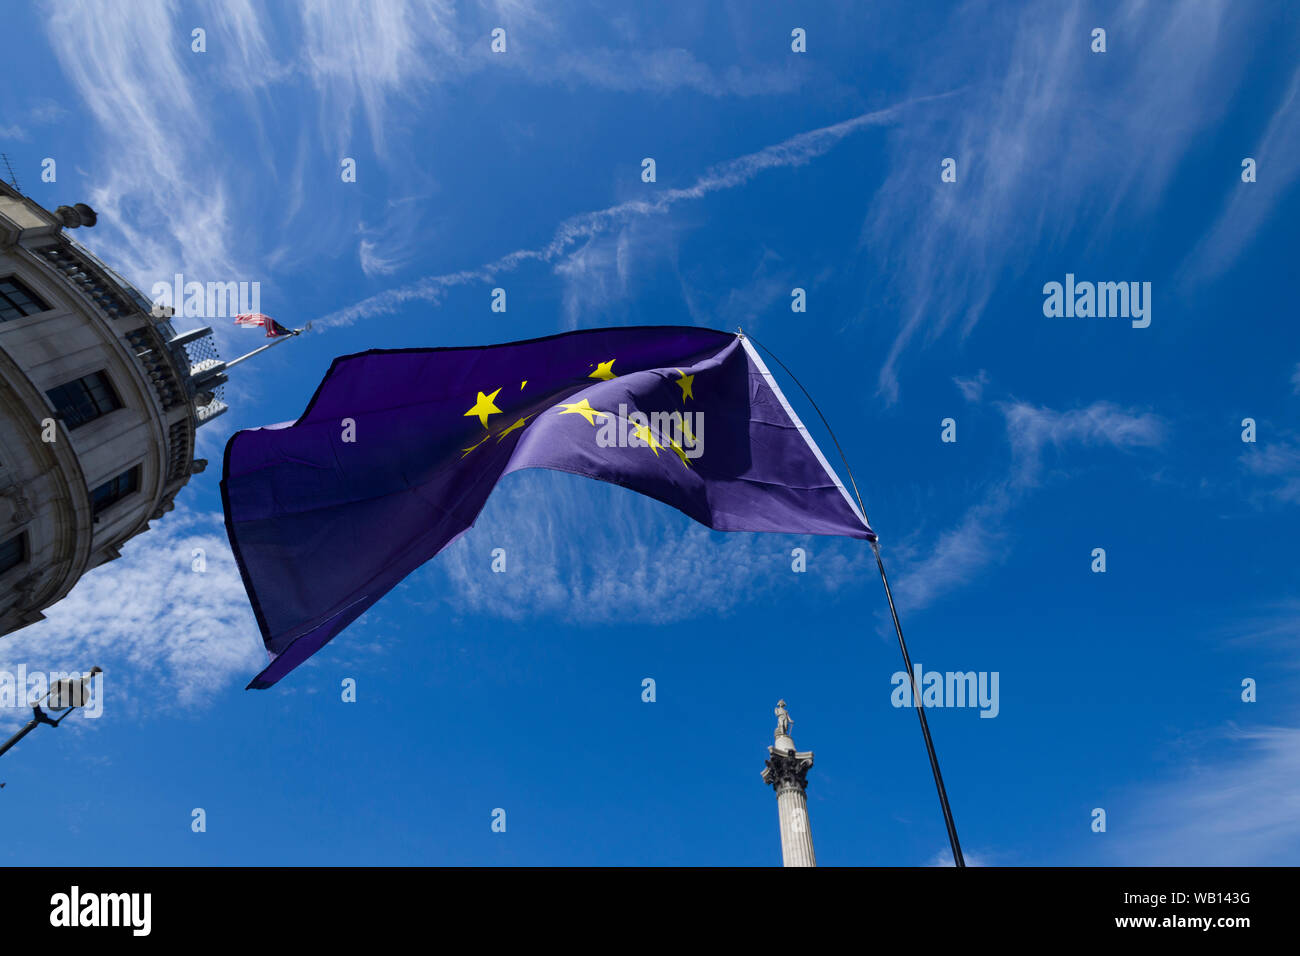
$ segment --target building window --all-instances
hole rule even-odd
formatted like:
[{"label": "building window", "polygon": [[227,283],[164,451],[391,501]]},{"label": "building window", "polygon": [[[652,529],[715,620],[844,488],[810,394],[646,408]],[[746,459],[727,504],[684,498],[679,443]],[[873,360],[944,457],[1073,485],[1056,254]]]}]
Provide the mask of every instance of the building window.
[{"label": "building window", "polygon": [[33,292],[13,276],[0,278],[0,321],[7,321],[47,311],[49,307]]},{"label": "building window", "polygon": [[47,391],[47,396],[54,406],[57,414],[70,431],[122,406],[105,372],[99,371]]},{"label": "building window", "polygon": [[0,543],[0,574],[7,572],[21,564],[26,558],[26,534],[22,533]]},{"label": "building window", "polygon": [[139,488],[139,466],[135,466],[92,490],[90,494],[93,515],[97,517],[112,505]]}]

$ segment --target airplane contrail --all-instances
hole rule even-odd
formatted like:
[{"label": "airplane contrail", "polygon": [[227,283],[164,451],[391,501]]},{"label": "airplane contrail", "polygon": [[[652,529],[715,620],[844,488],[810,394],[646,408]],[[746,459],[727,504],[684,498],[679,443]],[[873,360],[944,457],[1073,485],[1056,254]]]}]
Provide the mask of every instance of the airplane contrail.
[{"label": "airplane contrail", "polygon": [[870,112],[831,125],[795,135],[779,143],[711,167],[689,187],[664,190],[650,199],[626,201],[604,209],[571,216],[559,225],[549,243],[539,248],[517,250],[477,268],[428,277],[376,294],[315,320],[314,327],[347,326],[359,320],[393,312],[412,299],[438,303],[448,288],[478,282],[490,282],[500,273],[512,271],[527,261],[554,262],[576,244],[631,219],[665,213],[676,204],[744,184],[765,170],[801,166],[824,154],[850,134],[866,127],[885,125],[911,106],[952,96],[957,90],[918,98]]}]

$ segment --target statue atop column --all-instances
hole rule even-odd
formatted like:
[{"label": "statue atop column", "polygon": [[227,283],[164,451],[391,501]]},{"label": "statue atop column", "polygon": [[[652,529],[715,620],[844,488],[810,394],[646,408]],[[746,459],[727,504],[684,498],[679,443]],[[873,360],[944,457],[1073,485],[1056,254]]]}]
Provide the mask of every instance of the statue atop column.
[{"label": "statue atop column", "polygon": [[778,701],[774,713],[777,719],[774,744],[768,747],[768,757],[761,775],[764,782],[773,787],[777,799],[782,849],[782,859],[785,866],[815,866],[816,862],[808,820],[806,793],[808,771],[813,767],[814,754],[810,751],[796,751],[789,730],[793,722],[783,699]]},{"label": "statue atop column", "polygon": [[786,708],[786,703],[783,699],[779,700],[774,712],[777,717],[777,728],[775,734],[777,736],[788,736],[790,727],[792,721]]}]

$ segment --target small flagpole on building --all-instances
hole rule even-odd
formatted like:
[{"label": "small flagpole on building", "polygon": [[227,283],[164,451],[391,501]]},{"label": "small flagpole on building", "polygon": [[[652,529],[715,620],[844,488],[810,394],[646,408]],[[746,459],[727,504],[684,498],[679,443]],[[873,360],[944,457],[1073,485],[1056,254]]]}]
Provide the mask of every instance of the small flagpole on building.
[{"label": "small flagpole on building", "polygon": [[224,363],[224,368],[228,369],[254,356],[303,333],[310,330],[312,324],[309,322],[301,329],[290,330],[287,335],[278,336],[271,342],[250,352]]},{"label": "small flagpole on building", "polygon": [[[228,381],[227,372],[233,367],[289,339],[293,338],[310,329],[312,323],[308,322],[302,329],[281,329],[281,333],[273,338],[271,342],[227,362],[214,358],[203,361],[191,366],[190,387],[195,392],[211,392]],[[210,420],[226,411],[228,407],[221,401],[209,401],[200,408],[215,409],[199,416],[201,422]]]},{"label": "small flagpole on building", "polygon": [[[871,545],[882,582],[910,684],[912,689],[912,697],[922,731],[947,830],[955,865],[964,869],[965,863],[932,738],[924,712],[920,690],[917,684],[884,566],[877,540],[871,540]],[[766,352],[790,377],[801,390],[818,415],[835,445],[847,472],[863,520],[870,525],[860,493],[846,457],[832,429],[811,395],[789,368],[773,353],[750,335],[748,339]]]}]

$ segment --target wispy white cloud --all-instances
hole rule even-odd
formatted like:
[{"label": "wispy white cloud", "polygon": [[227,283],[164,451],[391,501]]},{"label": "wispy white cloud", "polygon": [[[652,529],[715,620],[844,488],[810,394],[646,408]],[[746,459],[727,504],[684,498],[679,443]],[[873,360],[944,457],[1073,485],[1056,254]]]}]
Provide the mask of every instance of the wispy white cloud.
[{"label": "wispy white cloud", "polygon": [[176,25],[166,4],[112,5],[72,2],[51,7],[48,37],[65,75],[80,97],[106,141],[103,153],[115,158],[104,166],[104,178],[92,194],[93,205],[105,212],[119,239],[114,243],[113,260],[124,263],[124,271],[157,272],[176,261],[172,249],[181,249],[180,259],[193,269],[223,275],[230,271],[231,257],[224,245],[226,202],[220,175],[198,176],[191,162],[209,143],[208,129],[201,119],[189,71],[181,64]]},{"label": "wispy white cloud", "polygon": [[[460,7],[446,0],[393,0],[377,5],[316,2],[301,7],[301,51],[291,69],[280,69],[275,78],[300,72],[319,90],[321,104],[320,128],[333,148],[343,149],[354,141],[356,120],[364,122],[372,148],[381,158],[388,152],[390,135],[405,121],[403,115],[431,91],[451,87],[488,70],[502,70],[536,84],[584,86],[619,92],[667,93],[684,90],[715,97],[789,93],[800,86],[800,72],[788,66],[749,70],[734,65],[720,70],[700,61],[691,51],[674,47],[652,47],[653,41],[640,36],[625,49],[574,42],[574,26],[528,0],[503,0]],[[242,0],[237,11],[224,11],[221,23],[241,42],[246,34],[252,39],[243,56],[250,67],[255,57],[247,51],[261,39],[256,13]],[[499,26],[506,30],[506,53],[491,51],[491,31]]]},{"label": "wispy white cloud", "polygon": [[[334,144],[352,142],[354,117],[363,118],[379,152],[394,127],[391,105],[417,95],[434,72],[428,49],[453,44],[451,5],[425,0],[371,5],[309,3],[302,8],[299,34],[247,0],[211,4],[199,25],[166,2],[98,4],[74,0],[52,9],[47,36],[61,67],[94,125],[98,156],[112,158],[91,171],[96,183],[86,200],[102,214],[94,232],[80,238],[144,289],[179,272],[200,281],[270,280],[249,264],[261,252],[259,263],[284,259],[284,253],[257,249],[247,238],[268,233],[248,225],[267,216],[258,198],[231,188],[232,156],[243,155],[245,169],[257,152],[259,129],[267,156],[265,102],[257,96],[266,86],[299,77],[315,85],[320,104],[319,132]],[[388,274],[405,258],[387,237],[363,236],[360,257],[369,274]],[[286,192],[289,219],[304,209],[304,168],[309,157],[309,120],[299,137],[298,156]],[[229,113],[231,87],[243,92],[242,154],[233,152],[215,122]],[[196,24],[208,29],[208,52],[191,53],[188,32]],[[201,56],[221,62],[221,88],[210,88]],[[269,39],[279,28],[287,48],[275,51]],[[312,212],[317,234],[331,231],[319,229],[324,212]],[[232,332],[221,323],[217,335],[225,341]]]},{"label": "wispy white cloud", "polygon": [[[635,619],[653,624],[725,615],[756,593],[788,586],[811,587],[829,595],[865,569],[870,553],[860,543],[804,536],[765,534],[723,534],[667,512],[663,504],[589,479],[543,471],[530,471],[508,477],[493,495],[475,526],[420,571],[415,579],[438,582],[428,590],[440,595],[450,610],[520,620],[546,615],[585,624]],[[807,572],[795,574],[791,567],[793,546],[807,550]],[[493,548],[505,549],[506,572],[490,571]],[[411,599],[422,601],[425,587],[406,592]]]},{"label": "wispy white cloud", "polygon": [[[358,123],[381,159],[415,114],[437,109],[437,100],[423,95],[492,64],[516,71],[531,82],[568,82],[622,91],[690,90],[714,96],[777,92],[791,87],[789,74],[711,69],[682,49],[573,49],[571,36],[529,2],[502,2],[458,16],[454,5],[440,0],[399,0],[374,7],[316,2],[303,5],[295,22],[273,22],[271,13],[244,0],[209,9],[209,53],[223,64],[223,86],[244,92],[250,152],[267,148],[264,88],[283,81],[306,80],[319,100],[318,134],[341,155],[356,153]],[[84,240],[144,288],[179,271],[200,279],[256,278],[266,285],[270,276],[253,274],[249,261],[280,267],[293,261],[295,250],[264,230],[256,231],[268,248],[251,248],[245,239],[256,211],[230,182],[229,151],[212,123],[220,95],[201,83],[186,38],[191,25],[168,3],[98,6],[76,0],[60,7],[50,21],[49,40],[70,83],[82,99],[102,141],[101,155],[112,156],[87,198],[101,212],[101,225]],[[518,250],[481,267],[431,277],[381,294],[319,320],[320,328],[390,311],[411,300],[437,301],[448,287],[484,281],[531,261],[552,265],[566,281],[566,312],[571,323],[596,300],[626,288],[629,257],[625,236],[675,205],[744,184],[764,170],[804,165],[862,127],[891,123],[909,102],[813,131],[710,169],[691,186],[659,191],[651,201],[631,201],[566,220],[542,248]],[[411,248],[387,221],[363,226],[355,248],[361,269],[370,277],[394,275],[410,260]],[[312,214],[311,235],[345,234],[350,230],[319,228],[328,214],[308,207],[303,192],[313,137],[304,128],[284,192],[287,221]],[[491,20],[511,29],[510,54],[491,55],[483,25]],[[615,235],[613,269],[603,268],[606,235]],[[585,271],[602,280],[584,289],[576,278]]]},{"label": "wispy white cloud", "polygon": [[577,328],[582,315],[590,311],[599,311],[615,300],[624,298],[627,294],[631,264],[632,224],[627,224],[614,235],[592,237],[583,245],[556,264],[554,271],[564,280],[563,308],[568,328]]},{"label": "wispy white cloud", "polygon": [[373,151],[383,157],[394,118],[392,107],[395,101],[412,103],[438,79],[459,68],[463,50],[455,29],[454,4],[440,0],[398,0],[377,4],[330,3],[315,1],[301,6],[302,44],[301,63],[306,76],[320,91],[320,129],[340,155],[347,155],[356,117],[364,118]]},{"label": "wispy white cloud", "polygon": [[1050,447],[1060,448],[1070,444],[1089,446],[1107,445],[1119,449],[1154,447],[1163,442],[1166,427],[1162,419],[1153,413],[1123,409],[1109,402],[1101,401],[1083,408],[1062,412],[1021,402],[1001,404],[1016,467],[1013,480],[1020,485],[1035,485],[1041,472],[1043,452]]},{"label": "wispy white cloud", "polygon": [[[188,42],[177,42],[190,31],[176,17],[172,5],[163,3],[103,4],[74,0],[50,7],[47,38],[69,84],[81,99],[79,112],[94,124],[87,141],[98,160],[88,173],[94,184],[87,195],[68,198],[88,202],[101,214],[95,229],[76,237],[147,292],[154,282],[169,281],[177,271],[204,281],[254,278],[235,246],[237,204],[228,186],[230,150],[216,140],[208,104],[194,78]],[[231,330],[219,325],[218,336],[223,339]]]},{"label": "wispy white cloud", "polygon": [[549,51],[546,59],[530,59],[508,64],[524,70],[535,82],[585,83],[602,89],[624,92],[646,92],[662,94],[685,90],[714,97],[775,95],[793,92],[801,86],[800,73],[791,67],[751,71],[735,66],[719,71],[698,60],[690,51],[679,48],[664,48],[646,51],[601,48],[582,50]]},{"label": "wispy white cloud", "polygon": [[1286,439],[1274,439],[1266,442],[1247,445],[1240,457],[1240,462],[1248,474],[1267,483],[1264,494],[1282,503],[1300,503],[1300,444]]},{"label": "wispy white cloud", "polygon": [[204,23],[212,25],[214,35],[208,53],[221,56],[224,61],[222,80],[247,93],[284,80],[295,73],[293,63],[273,53],[267,39],[268,32],[273,32],[274,27],[265,22],[264,13],[249,0],[214,0],[208,4]]},{"label": "wispy white cloud", "polygon": [[358,254],[363,271],[369,277],[393,274],[405,266],[418,251],[419,234],[425,223],[417,208],[419,202],[426,197],[418,195],[389,200],[386,204],[382,221],[377,227],[361,222],[356,229],[360,236]]},{"label": "wispy white cloud", "polygon": [[[655,46],[643,36],[624,49],[574,41],[574,27],[556,17],[556,12],[523,0],[457,7],[446,0],[391,0],[379,5],[312,2],[301,7],[301,51],[288,73],[302,73],[316,88],[321,100],[320,128],[330,147],[343,152],[354,146],[357,121],[364,123],[372,149],[382,160],[389,151],[392,134],[407,122],[405,114],[418,105],[427,105],[428,93],[453,88],[474,76],[496,69],[534,84],[592,87],[609,91],[665,94],[681,90],[713,97],[769,95],[792,92],[800,86],[800,71],[788,67],[747,70],[735,65],[719,70],[699,60],[689,49]],[[257,16],[242,3],[240,12],[223,15],[228,29],[238,35],[247,31],[256,41],[261,31],[247,28]],[[492,29],[506,29],[506,53],[494,53],[490,46]]]},{"label": "wispy white cloud", "polygon": [[65,118],[69,111],[56,101],[49,99],[39,99],[30,109],[27,117],[30,122],[40,125],[52,124]]},{"label": "wispy white cloud", "polygon": [[588,87],[617,92],[647,92],[662,95],[684,91],[717,98],[779,95],[799,90],[808,71],[797,69],[788,60],[777,67],[767,64],[751,69],[733,62],[719,69],[701,60],[694,51],[677,46],[660,46],[655,35],[659,25],[656,13],[638,23],[635,15],[601,16],[602,26],[613,30],[622,45],[610,46],[594,39],[575,43],[575,37],[592,26],[582,10],[562,11],[526,0],[498,0],[490,5],[493,10],[478,17],[479,24],[505,27],[510,38],[508,55],[490,54],[485,35],[467,45],[467,58],[473,67],[512,70],[533,83]]},{"label": "wispy white cloud", "polygon": [[57,122],[68,112],[56,102],[49,99],[39,99],[29,108],[21,113],[19,120],[8,125],[0,125],[0,139],[8,139],[23,142],[30,141],[31,127],[39,127]]},{"label": "wispy white cloud", "polygon": [[1141,793],[1121,836],[1117,829],[1108,835],[1106,849],[1124,863],[1135,865],[1289,865],[1300,851],[1300,790],[1294,783],[1300,776],[1300,727],[1277,726],[1248,729],[1228,728],[1221,738],[1232,747],[1232,755],[1199,761],[1180,772],[1175,779]]},{"label": "wispy white cloud", "polygon": [[373,240],[362,239],[359,245],[359,260],[364,274],[368,277],[391,274],[400,267],[400,260],[392,258],[385,259],[376,252],[377,243]]},{"label": "wispy white cloud", "polygon": [[984,389],[989,384],[989,377],[986,370],[980,369],[976,376],[968,377],[954,377],[952,381],[956,384],[966,402],[977,403],[981,400]]},{"label": "wispy white cloud", "polygon": [[901,547],[902,568],[895,591],[899,606],[917,610],[970,581],[999,559],[1006,536],[1005,519],[1030,490],[1040,483],[1047,451],[1076,445],[1105,446],[1123,450],[1158,446],[1165,438],[1166,424],[1154,413],[1123,409],[1105,401],[1063,412],[1022,402],[997,404],[1004,417],[1012,457],[1006,477],[990,485],[981,499],[969,507],[955,526],[937,536],[928,550],[920,551],[905,542]]},{"label": "wispy white cloud", "polygon": [[[711,322],[721,328],[733,328],[751,323],[779,301],[783,301],[788,309],[792,289],[801,284],[791,273],[782,267],[780,256],[771,249],[764,248],[750,274],[740,282],[728,288],[720,296],[715,290],[709,309]],[[806,283],[811,295],[823,277],[819,276]]]},{"label": "wispy white cloud", "polygon": [[[56,670],[86,672],[93,664],[104,668],[109,707],[122,706],[134,714],[201,707],[217,692],[251,676],[265,663],[259,633],[218,515],[200,515],[178,508],[155,523],[151,530],[125,543],[121,557],[86,574],[63,601],[46,610],[46,619],[0,639],[0,668],[12,672],[21,662],[30,672]],[[195,551],[201,549],[206,566],[202,574],[194,570]],[[0,710],[0,721],[10,715]]]},{"label": "wispy white cloud", "polygon": [[[1300,441],[1289,431],[1278,435],[1270,431],[1265,439],[1257,433],[1255,442],[1246,444],[1238,460],[1246,474],[1259,482],[1248,491],[1254,500],[1268,499],[1285,504],[1300,503]],[[1300,395],[1300,365],[1297,366],[1290,379],[1294,392]]]},{"label": "wispy white cloud", "polygon": [[901,562],[893,589],[899,610],[918,610],[968,584],[998,560],[1003,552],[1001,545],[1005,538],[1003,521],[1018,497],[1004,482],[990,488],[980,501],[968,508],[956,525],[938,535],[926,550],[905,541],[896,549]]},{"label": "wispy white cloud", "polygon": [[793,136],[782,142],[714,166],[697,178],[691,186],[661,190],[651,199],[626,201],[603,209],[570,217],[558,226],[548,244],[538,248],[517,250],[479,267],[429,277],[375,295],[318,319],[320,326],[351,324],[359,320],[393,312],[411,301],[440,302],[447,289],[473,283],[485,283],[528,262],[554,263],[583,243],[637,219],[664,214],[680,203],[699,199],[710,194],[739,187],[767,170],[802,166],[824,154],[848,136],[861,129],[893,122],[905,109],[943,96],[923,97]]},{"label": "wispy white cloud", "polygon": [[[953,56],[928,57],[916,83],[928,87],[953,75],[971,84],[959,98],[900,127],[893,139],[892,171],[876,194],[862,229],[861,243],[879,266],[873,297],[898,301],[898,328],[879,373],[879,393],[891,403],[898,397],[900,360],[916,344],[932,342],[955,326],[964,337],[977,324],[997,286],[1019,275],[1019,249],[1058,249],[1085,225],[1098,235],[1121,214],[1130,220],[1151,211],[1196,135],[1228,103],[1236,78],[1221,62],[1223,2],[1194,3],[1169,10],[1135,2],[1120,9],[1111,38],[1141,36],[1141,56],[1095,55],[1087,52],[1092,21],[1084,3],[996,8],[973,4],[947,20],[935,51],[953,50]],[[982,32],[994,31],[1009,52],[990,75],[973,81],[968,51],[983,49]],[[940,159],[956,159],[957,182],[940,183]],[[1051,169],[1052,189],[1042,188],[1043,169]],[[1100,84],[1108,88],[1104,100],[1092,95]]]},{"label": "wispy white cloud", "polygon": [[1240,705],[1248,715],[1257,707],[1271,706],[1269,721],[1247,724],[1230,721],[1210,731],[1190,734],[1160,748],[1164,754],[1180,754],[1180,762],[1155,783],[1137,784],[1123,796],[1118,818],[1112,813],[1112,829],[1102,848],[1112,861],[1136,865],[1287,865],[1300,853],[1300,791],[1294,783],[1300,776],[1300,726],[1296,726],[1296,640],[1300,633],[1300,602],[1289,594],[1252,614],[1233,613],[1218,634],[1235,661],[1247,650],[1254,663],[1249,671],[1266,690],[1258,703]]},{"label": "wispy white cloud", "polygon": [[1223,644],[1238,649],[1242,646],[1250,646],[1275,651],[1280,651],[1286,655],[1285,665],[1294,670],[1300,670],[1300,660],[1294,657],[1295,648],[1300,645],[1300,598],[1289,597],[1273,602],[1250,616],[1234,616],[1229,624],[1222,630]]},{"label": "wispy white cloud", "polygon": [[1190,255],[1181,272],[1187,280],[1217,276],[1228,268],[1263,230],[1266,220],[1277,211],[1282,197],[1300,180],[1300,67],[1292,74],[1257,145],[1248,153],[1257,162],[1257,180],[1252,183],[1243,183],[1236,177],[1228,200],[1216,222]]}]

